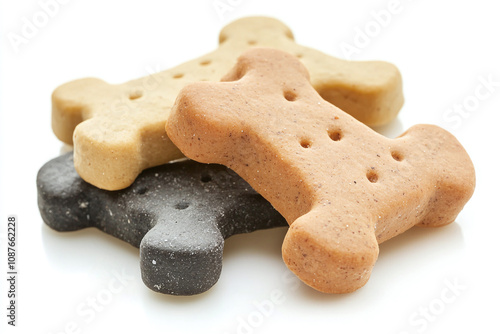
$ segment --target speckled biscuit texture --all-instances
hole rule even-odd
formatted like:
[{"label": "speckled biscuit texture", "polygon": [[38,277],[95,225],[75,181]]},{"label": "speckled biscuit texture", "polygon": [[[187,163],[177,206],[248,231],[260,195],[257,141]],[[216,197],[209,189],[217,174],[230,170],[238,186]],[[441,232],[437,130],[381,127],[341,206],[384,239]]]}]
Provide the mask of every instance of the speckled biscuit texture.
[{"label": "speckled biscuit texture", "polygon": [[220,47],[213,52],[170,69],[122,84],[111,85],[97,78],[82,79],[63,84],[54,91],[52,97],[52,129],[59,139],[74,146],[75,169],[84,180],[102,189],[116,190],[128,187],[142,170],[180,158],[182,154],[165,134],[164,125],[178,92],[187,84],[197,81],[218,81],[235,63],[237,57],[246,49],[257,46],[267,46],[285,50],[300,58],[310,71],[313,85],[322,96],[367,124],[378,125],[386,123],[395,117],[403,104],[401,76],[397,68],[389,63],[376,61],[368,62],[356,62],[340,60],[313,49],[296,44],[289,28],[275,19],[263,17],[251,17],[238,20],[223,28],[219,36]]},{"label": "speckled biscuit texture", "polygon": [[442,226],[453,222],[472,194],[475,186],[475,171],[468,154],[452,134],[434,125],[415,125],[396,139],[389,139],[375,132],[340,109],[324,100],[310,84],[308,71],[294,56],[278,50],[259,48],[244,53],[234,68],[218,83],[195,83],[184,88],[180,93],[166,125],[168,135],[187,157],[206,163],[221,163],[233,169],[261,194],[285,217],[290,225],[282,247],[283,258],[287,266],[304,282],[317,290],[329,293],[348,293],[362,287],[368,280],[379,253],[378,244],[403,232],[416,225],[428,227]]},{"label": "speckled biscuit texture", "polygon": [[68,153],[50,161],[41,168],[37,176],[38,203],[41,215],[46,224],[57,231],[72,231],[90,227],[94,227],[140,248],[140,264],[143,281],[152,291],[176,295],[193,295],[206,291],[216,283],[221,273],[224,239],[232,235],[279,226],[287,226],[286,221],[276,210],[235,173],[224,166],[199,164],[193,161],[178,162],[155,167],[143,172],[132,186],[124,190],[111,192],[99,189],[83,181],[74,170],[72,154]]}]

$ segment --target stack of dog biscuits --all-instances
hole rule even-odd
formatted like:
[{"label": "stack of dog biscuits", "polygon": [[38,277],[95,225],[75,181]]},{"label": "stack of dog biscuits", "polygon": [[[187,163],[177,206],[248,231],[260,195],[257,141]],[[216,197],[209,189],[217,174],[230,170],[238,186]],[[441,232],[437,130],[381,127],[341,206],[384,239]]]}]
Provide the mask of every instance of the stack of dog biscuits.
[{"label": "stack of dog biscuits", "polygon": [[[343,293],[355,291],[367,282],[378,255],[378,244],[416,226],[442,226],[452,222],[472,195],[475,184],[474,168],[465,150],[450,133],[433,125],[416,125],[394,140],[386,138],[366,126],[386,124],[395,118],[403,103],[401,76],[397,68],[387,62],[347,62],[296,44],[289,28],[275,19],[259,17],[239,19],[222,29],[216,51],[155,75],[154,85],[148,76],[116,86],[97,79],[81,79],[60,86],[53,93],[53,129],[57,137],[74,147],[73,153],[53,160],[41,168],[37,180],[40,212],[47,225],[61,232],[94,226],[139,248],[143,280],[148,287],[161,293],[188,295],[204,292],[215,284],[220,274],[224,239],[234,234],[286,225],[290,226],[282,247],[284,262],[304,283],[324,293]],[[168,163],[186,156],[190,161]]]},{"label": "stack of dog biscuits", "polygon": [[117,190],[129,187],[141,171],[182,157],[181,152],[171,142],[164,130],[165,123],[179,91],[187,84],[198,81],[217,81],[231,69],[239,55],[248,48],[259,46],[272,47],[292,53],[301,59],[311,72],[315,88],[326,98],[369,125],[382,125],[395,118],[403,103],[401,77],[396,67],[386,62],[350,62],[341,60],[295,43],[290,29],[277,20],[268,18],[245,18],[230,24],[220,32],[220,47],[213,52],[168,70],[119,85],[110,85],[101,80],[93,78],[80,79],[60,86],[53,93],[52,127],[57,137],[64,142],[74,146],[75,169],[84,180],[102,189]]}]

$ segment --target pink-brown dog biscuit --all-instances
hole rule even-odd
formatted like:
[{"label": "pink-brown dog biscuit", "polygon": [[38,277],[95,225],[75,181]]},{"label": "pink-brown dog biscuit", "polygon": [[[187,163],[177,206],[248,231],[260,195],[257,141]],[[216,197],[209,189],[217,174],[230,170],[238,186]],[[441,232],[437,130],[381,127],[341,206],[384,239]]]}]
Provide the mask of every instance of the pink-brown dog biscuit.
[{"label": "pink-brown dog biscuit", "polygon": [[168,70],[122,84],[112,85],[95,78],[77,80],[58,87],[53,94],[52,126],[57,137],[68,144],[74,143],[74,161],[76,170],[83,179],[97,187],[109,190],[116,190],[129,186],[143,169],[183,157],[164,132],[164,124],[180,89],[189,83],[197,81],[218,81],[235,63],[237,56],[247,49],[256,45],[273,47],[287,51],[299,57],[310,71],[314,87],[326,98],[367,124],[376,125],[386,123],[395,118],[403,103],[402,87],[400,73],[394,65],[384,62],[351,62],[338,59],[295,43],[290,29],[278,20],[262,17],[252,17],[238,20],[223,28],[220,34],[220,45],[218,49],[197,59],[190,61]]},{"label": "pink-brown dog biscuit", "polygon": [[475,172],[469,156],[454,136],[439,127],[431,125],[416,125],[396,139],[389,139],[375,132],[338,108],[322,99],[310,84],[307,70],[294,56],[277,50],[260,48],[248,51],[240,57],[238,63],[220,83],[195,83],[184,88],[180,93],[166,126],[168,135],[186,156],[200,162],[224,164],[236,171],[272,204],[287,220],[290,226],[282,247],[284,262],[302,281],[318,290],[329,293],[342,293],[354,291],[367,283],[379,251],[378,244],[403,232],[415,225],[433,227],[446,225],[453,221],[471,196],[475,186]]}]

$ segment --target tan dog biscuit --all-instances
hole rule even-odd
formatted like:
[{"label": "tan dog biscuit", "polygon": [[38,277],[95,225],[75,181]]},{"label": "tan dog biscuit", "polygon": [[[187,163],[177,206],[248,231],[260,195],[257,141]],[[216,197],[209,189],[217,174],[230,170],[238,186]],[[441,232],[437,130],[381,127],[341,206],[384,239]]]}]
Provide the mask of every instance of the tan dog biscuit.
[{"label": "tan dog biscuit", "polygon": [[439,127],[431,125],[416,125],[396,139],[389,139],[375,132],[338,108],[322,99],[310,84],[307,70],[296,58],[281,51],[263,48],[250,50],[240,57],[237,64],[220,83],[195,83],[184,88],[180,93],[166,125],[168,135],[186,156],[200,162],[224,164],[233,169],[267,199],[287,220],[290,226],[282,247],[284,262],[303,281],[317,290],[330,293],[343,293],[353,291],[366,284],[378,255],[378,244],[403,232],[415,225],[433,227],[451,224],[471,196],[475,186],[475,172],[469,156],[454,136]]},{"label": "tan dog biscuit", "polygon": [[181,153],[171,142],[164,132],[164,124],[179,90],[187,84],[196,81],[217,81],[234,65],[237,56],[250,47],[257,45],[270,46],[288,51],[300,58],[311,72],[314,86],[325,98],[346,110],[365,123],[375,125],[388,122],[396,116],[403,103],[401,77],[396,67],[386,62],[351,62],[337,59],[310,48],[295,44],[291,31],[282,23],[272,18],[254,17],[241,19],[226,26],[220,33],[220,46],[216,51],[168,70],[146,77],[118,85],[111,85],[99,79],[91,78],[77,80],[58,87],[52,95],[53,107],[52,125],[54,132],[59,139],[69,144],[73,143],[75,168],[83,179],[99,188],[115,190],[129,186],[143,169],[162,164],[181,157]]}]

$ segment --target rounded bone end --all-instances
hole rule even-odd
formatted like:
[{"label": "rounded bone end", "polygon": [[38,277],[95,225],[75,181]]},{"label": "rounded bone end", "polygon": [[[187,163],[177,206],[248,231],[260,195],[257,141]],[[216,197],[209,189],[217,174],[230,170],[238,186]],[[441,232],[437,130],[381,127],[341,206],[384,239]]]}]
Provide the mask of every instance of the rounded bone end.
[{"label": "rounded bone end", "polygon": [[[304,223],[304,220],[300,221],[302,217],[292,224],[285,238],[282,249],[283,258],[288,268],[298,276],[306,284],[319,291],[326,293],[350,293],[364,286],[370,277],[372,269],[378,256],[378,245],[374,235],[368,236],[360,243],[361,239],[353,240],[347,235],[334,235],[324,230],[316,228],[320,223],[314,222],[310,224]],[[329,228],[330,232],[336,233],[337,229]]]},{"label": "rounded bone end", "polygon": [[257,42],[257,39],[263,36],[267,39],[274,38],[286,38],[292,40],[294,39],[292,31],[285,24],[278,20],[270,17],[257,16],[253,17],[246,17],[234,21],[225,26],[221,31],[219,35],[219,43],[223,43],[229,40],[245,40]]},{"label": "rounded bone end", "polygon": [[106,91],[110,85],[100,79],[94,78],[85,78],[72,81],[64,84],[56,88],[52,94],[52,129],[57,138],[67,144],[72,145],[73,132],[76,126],[87,118],[84,114],[87,110],[89,106],[89,100],[92,100],[96,94],[102,94],[102,91]]}]

